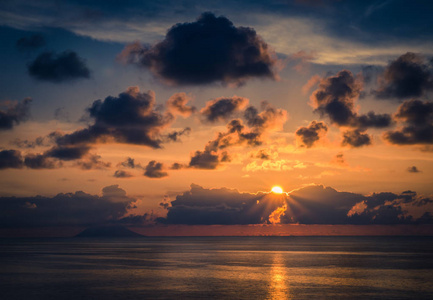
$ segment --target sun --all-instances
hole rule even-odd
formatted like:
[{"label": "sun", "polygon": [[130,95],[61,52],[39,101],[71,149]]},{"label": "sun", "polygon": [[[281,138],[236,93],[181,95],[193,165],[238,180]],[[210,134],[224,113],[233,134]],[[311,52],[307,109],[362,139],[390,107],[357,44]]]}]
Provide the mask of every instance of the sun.
[{"label": "sun", "polygon": [[281,194],[283,193],[283,189],[279,186],[273,186],[271,190],[273,193],[277,194]]}]

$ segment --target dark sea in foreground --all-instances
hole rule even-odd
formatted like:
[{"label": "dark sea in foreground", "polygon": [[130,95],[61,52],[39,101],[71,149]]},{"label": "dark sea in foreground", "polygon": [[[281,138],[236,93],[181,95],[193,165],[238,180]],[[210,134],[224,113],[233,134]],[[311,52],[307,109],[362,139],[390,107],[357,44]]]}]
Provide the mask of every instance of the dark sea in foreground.
[{"label": "dark sea in foreground", "polygon": [[433,237],[427,237],[170,237],[158,238],[104,239],[83,238],[53,239],[0,239],[0,299],[222,299],[433,299]]}]

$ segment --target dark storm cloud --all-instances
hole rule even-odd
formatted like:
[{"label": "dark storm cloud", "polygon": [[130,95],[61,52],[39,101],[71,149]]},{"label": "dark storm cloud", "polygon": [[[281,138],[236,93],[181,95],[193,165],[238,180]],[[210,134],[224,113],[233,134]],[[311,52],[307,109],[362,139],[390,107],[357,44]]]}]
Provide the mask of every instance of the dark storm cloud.
[{"label": "dark storm cloud", "polygon": [[16,125],[20,124],[20,123],[28,120],[29,116],[29,106],[32,101],[30,98],[26,98],[20,102],[14,103],[8,103],[2,106],[6,106],[6,110],[0,110],[0,130],[7,130],[11,129]]},{"label": "dark storm cloud", "polygon": [[421,172],[416,166],[412,166],[408,168],[407,171],[411,173],[419,173]]},{"label": "dark storm cloud", "polygon": [[[65,146],[96,143],[113,142],[132,144],[143,145],[153,148],[161,148],[161,145],[164,141],[161,132],[173,122],[175,118],[170,112],[162,113],[155,109],[155,98],[153,92],[141,93],[138,87],[129,87],[125,92],[120,93],[118,97],[109,96],[102,100],[95,100],[87,110],[89,114],[90,118],[94,120],[94,124],[87,127],[69,134],[54,134],[54,139],[57,144],[61,146]],[[178,139],[179,133],[175,135]]]},{"label": "dark storm cloud", "polygon": [[248,79],[254,77],[275,79],[276,75],[273,69],[276,61],[267,45],[256,33],[251,27],[235,27],[232,22],[223,16],[217,17],[211,13],[203,13],[194,23],[178,23],[169,29],[164,40],[150,47],[141,45],[137,42],[126,47],[119,56],[120,60],[147,68],[156,76],[171,84],[207,84],[215,82],[239,85],[243,83]]},{"label": "dark storm cloud", "polygon": [[90,78],[90,70],[86,67],[86,62],[73,51],[66,51],[59,54],[56,54],[52,52],[45,52],[41,54],[32,62],[28,66],[28,71],[30,75],[36,79],[44,81],[49,81],[55,83],[59,83],[82,78]]},{"label": "dark storm cloud", "polygon": [[357,130],[350,130],[343,133],[343,138],[342,145],[344,146],[359,147],[366,146],[371,144],[371,137],[367,134],[360,130],[355,129]]},{"label": "dark storm cloud", "polygon": [[206,105],[200,112],[205,118],[206,121],[213,122],[225,120],[230,117],[236,112],[244,109],[250,100],[246,98],[234,96],[230,98],[221,97],[207,102]]},{"label": "dark storm cloud", "polygon": [[125,215],[127,211],[136,200],[127,196],[125,192],[117,186],[105,187],[104,192],[102,196],[92,195],[80,191],[73,193],[62,193],[52,197],[34,196],[36,197],[0,197],[0,227],[34,227],[57,226],[86,226],[99,225],[111,222],[115,222]]},{"label": "dark storm cloud", "polygon": [[32,35],[27,37],[23,37],[17,40],[16,42],[16,46],[18,50],[23,51],[30,51],[35,50],[44,46],[45,46],[46,42],[46,41],[43,35],[39,34],[34,34]]},{"label": "dark storm cloud", "polygon": [[421,55],[409,52],[391,62],[384,71],[382,80],[379,86],[373,93],[377,98],[386,99],[402,99],[414,97],[420,97],[433,89],[433,71],[431,63],[425,60]]},{"label": "dark storm cloud", "polygon": [[302,144],[309,148],[313,146],[315,142],[317,142],[320,138],[320,136],[326,133],[328,129],[326,125],[322,122],[320,122],[312,121],[309,125],[308,127],[301,127],[296,131],[296,135],[300,137]]},{"label": "dark storm cloud", "polygon": [[433,103],[429,102],[423,102],[419,100],[409,100],[401,104],[395,115],[396,120],[403,122],[403,127],[394,131],[388,131],[384,134],[384,138],[392,144],[401,145],[428,144],[433,144]]},{"label": "dark storm cloud", "polygon": [[[256,194],[241,193],[236,190],[224,189],[205,189],[193,183],[190,190],[178,196],[171,202],[171,206],[167,205],[167,217],[158,219],[160,223],[175,224],[204,225],[221,224],[227,225],[244,224],[284,223],[309,224],[394,224],[433,223],[431,213],[433,200],[422,196],[418,196],[415,192],[407,191],[400,194],[388,193],[379,193],[366,196],[360,194],[337,191],[333,188],[321,186],[313,186],[305,187],[287,194],[260,193]],[[409,210],[416,209],[421,210],[421,217],[414,217]]]},{"label": "dark storm cloud", "polygon": [[188,117],[196,111],[196,107],[192,106],[188,106],[187,104],[190,100],[190,96],[189,98],[185,93],[176,93],[169,98],[166,104],[168,112],[169,111],[173,114],[178,114],[184,117]]},{"label": "dark storm cloud", "polygon": [[168,176],[168,173],[164,171],[164,165],[161,163],[154,160],[152,161],[150,161],[146,167],[143,169],[145,169],[144,176],[151,178],[160,178]]},{"label": "dark storm cloud", "polygon": [[0,169],[15,168],[22,168],[23,166],[23,159],[20,151],[14,150],[3,150],[1,151],[0,152]]}]

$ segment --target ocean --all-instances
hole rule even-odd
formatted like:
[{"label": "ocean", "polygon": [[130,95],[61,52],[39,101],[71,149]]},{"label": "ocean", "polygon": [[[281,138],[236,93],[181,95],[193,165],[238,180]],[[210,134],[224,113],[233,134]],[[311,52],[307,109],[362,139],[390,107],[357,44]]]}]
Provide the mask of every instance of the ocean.
[{"label": "ocean", "polygon": [[433,237],[175,237],[153,238],[144,237],[127,239],[62,238],[40,239],[0,239],[0,299],[109,299],[416,299],[433,299]]}]

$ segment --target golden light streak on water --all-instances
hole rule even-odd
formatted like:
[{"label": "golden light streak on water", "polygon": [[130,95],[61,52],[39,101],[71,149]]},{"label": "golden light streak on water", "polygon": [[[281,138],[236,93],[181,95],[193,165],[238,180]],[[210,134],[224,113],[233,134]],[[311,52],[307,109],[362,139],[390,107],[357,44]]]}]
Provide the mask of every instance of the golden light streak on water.
[{"label": "golden light streak on water", "polygon": [[289,288],[289,278],[287,272],[288,271],[284,264],[284,259],[282,253],[275,253],[273,256],[273,261],[270,272],[270,276],[269,295],[266,299],[291,299]]}]

